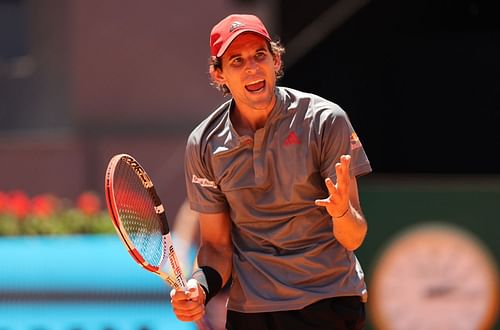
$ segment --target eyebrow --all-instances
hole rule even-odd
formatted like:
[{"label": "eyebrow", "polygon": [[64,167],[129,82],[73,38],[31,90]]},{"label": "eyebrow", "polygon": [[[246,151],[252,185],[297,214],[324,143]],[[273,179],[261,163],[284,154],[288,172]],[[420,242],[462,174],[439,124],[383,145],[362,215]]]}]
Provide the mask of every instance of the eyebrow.
[{"label": "eyebrow", "polygon": [[[230,55],[228,59],[229,60],[231,60],[237,57],[240,57],[241,55],[241,53],[237,53],[233,55]],[[266,47],[262,47],[257,49],[256,49],[255,53],[263,51],[269,52],[269,51]]]}]

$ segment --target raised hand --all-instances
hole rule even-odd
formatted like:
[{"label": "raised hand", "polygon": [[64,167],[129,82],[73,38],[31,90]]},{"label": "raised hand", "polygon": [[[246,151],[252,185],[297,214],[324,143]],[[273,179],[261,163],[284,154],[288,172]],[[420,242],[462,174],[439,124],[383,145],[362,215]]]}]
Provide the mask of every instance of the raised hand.
[{"label": "raised hand", "polygon": [[315,202],[316,205],[325,207],[332,218],[340,218],[347,214],[350,209],[350,169],[351,155],[341,155],[339,163],[336,163],[335,168],[337,180],[336,185],[329,177],[324,180],[329,193],[329,197],[322,199],[317,199]]}]

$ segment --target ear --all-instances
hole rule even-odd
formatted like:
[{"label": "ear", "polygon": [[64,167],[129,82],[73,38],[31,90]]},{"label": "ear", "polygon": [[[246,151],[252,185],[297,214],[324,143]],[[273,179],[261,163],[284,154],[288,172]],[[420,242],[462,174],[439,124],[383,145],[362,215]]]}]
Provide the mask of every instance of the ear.
[{"label": "ear", "polygon": [[211,65],[210,68],[210,75],[213,82],[219,85],[224,85],[225,83],[225,79],[224,75],[220,69],[215,69],[213,65]]},{"label": "ear", "polygon": [[276,73],[281,69],[282,62],[281,60],[281,56],[279,55],[277,55],[273,57],[274,63],[274,69]]}]

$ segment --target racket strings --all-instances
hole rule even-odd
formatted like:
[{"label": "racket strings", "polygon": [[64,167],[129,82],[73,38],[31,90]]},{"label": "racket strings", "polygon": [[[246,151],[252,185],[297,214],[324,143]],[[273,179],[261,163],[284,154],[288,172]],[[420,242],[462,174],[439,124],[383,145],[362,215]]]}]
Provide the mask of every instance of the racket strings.
[{"label": "racket strings", "polygon": [[154,266],[159,266],[162,259],[162,228],[161,221],[154,208],[154,204],[149,193],[143,185],[141,180],[130,166],[123,161],[118,164],[115,172],[116,200],[119,206],[118,210],[122,225],[137,251],[148,263]]}]

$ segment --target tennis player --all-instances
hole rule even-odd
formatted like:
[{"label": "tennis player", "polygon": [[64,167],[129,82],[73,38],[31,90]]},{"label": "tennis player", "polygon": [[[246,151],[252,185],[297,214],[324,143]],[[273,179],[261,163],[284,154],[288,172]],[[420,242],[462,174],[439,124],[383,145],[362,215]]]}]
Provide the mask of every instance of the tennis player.
[{"label": "tennis player", "polygon": [[181,321],[192,321],[203,317],[206,303],[229,281],[231,286],[227,306],[226,329],[363,329],[365,322],[365,303],[367,295],[363,272],[353,251],[361,246],[367,231],[367,224],[360,205],[356,177],[371,172],[370,163],[346,113],[338,105],[319,96],[275,85],[282,72],[282,55],[285,49],[277,42],[272,40],[262,21],[254,15],[229,15],[214,26],[210,36],[210,73],[214,85],[231,97],[196,127],[188,139],[185,162],[188,196],[191,208],[199,213],[201,243],[197,259],[199,267],[192,276],[197,282],[202,294],[191,300],[191,291],[172,290],[171,299],[174,312]]}]

